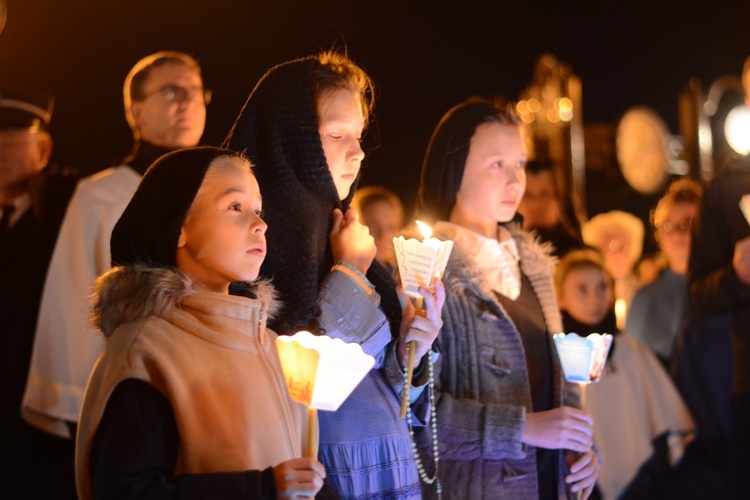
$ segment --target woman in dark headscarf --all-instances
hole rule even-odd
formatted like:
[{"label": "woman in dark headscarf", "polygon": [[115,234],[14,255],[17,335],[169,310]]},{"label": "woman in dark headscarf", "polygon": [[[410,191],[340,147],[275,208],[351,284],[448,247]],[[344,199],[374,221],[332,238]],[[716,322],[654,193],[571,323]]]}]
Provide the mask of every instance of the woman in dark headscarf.
[{"label": "woman in dark headscarf", "polygon": [[[273,328],[285,335],[305,328],[361,345],[366,352],[376,357],[376,366],[337,412],[320,414],[320,458],[327,469],[329,479],[344,498],[421,498],[420,481],[406,422],[399,418],[399,393],[403,388],[402,366],[408,340],[417,340],[416,360],[425,359],[441,325],[440,312],[444,295],[440,284],[432,291],[423,289],[427,305],[427,317],[416,316],[409,305],[403,311],[389,273],[373,260],[376,249],[366,227],[360,224],[355,210],[348,210],[364,155],[360,143],[372,106],[372,84],[368,76],[345,56],[326,51],[318,56],[295,60],[272,68],[255,87],[227,139],[228,147],[246,153],[254,162],[267,213],[269,253],[260,274],[272,279],[286,307]],[[415,416],[426,415],[428,390],[414,404]],[[424,375],[415,382],[425,386]],[[420,396],[420,390],[413,390],[413,396]]]},{"label": "woman in dark headscarf", "polygon": [[[421,220],[437,220],[432,231],[439,238],[455,241],[444,277],[446,290],[445,323],[440,334],[441,353],[437,414],[440,443],[442,482],[449,498],[562,498],[581,490],[587,498],[594,485],[599,467],[592,448],[593,424],[591,417],[579,409],[562,406],[565,393],[561,367],[550,336],[562,328],[552,280],[554,263],[547,250],[519,227],[516,211],[524,193],[526,156],[523,127],[513,114],[497,107],[493,102],[473,99],[452,108],[439,123],[431,139],[423,164],[418,210]],[[579,457],[561,452],[566,449],[584,454]],[[565,474],[566,461],[571,473]]]}]

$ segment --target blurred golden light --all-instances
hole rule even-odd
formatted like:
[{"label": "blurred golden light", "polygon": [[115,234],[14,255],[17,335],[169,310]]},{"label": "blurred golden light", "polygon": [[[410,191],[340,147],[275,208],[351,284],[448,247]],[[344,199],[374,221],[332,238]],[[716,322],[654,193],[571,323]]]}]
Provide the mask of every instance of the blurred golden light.
[{"label": "blurred golden light", "polygon": [[566,122],[568,122],[572,120],[573,114],[572,110],[565,110],[561,108],[558,113],[560,119]]},{"label": "blurred golden light", "polygon": [[572,100],[566,97],[562,97],[564,98],[559,99],[559,103],[558,103],[561,113],[571,113],[572,116],[573,105]]},{"label": "blurred golden light", "polygon": [[528,100],[528,107],[530,112],[532,113],[536,113],[540,111],[541,107],[541,105],[539,101],[535,98],[532,98]]},{"label": "blurred golden light", "polygon": [[529,113],[529,108],[528,104],[525,100],[521,100],[516,104],[516,108],[519,114],[523,115]]},{"label": "blurred golden light", "polygon": [[750,109],[744,106],[737,106],[728,113],[724,125],[724,133],[728,144],[734,151],[744,156],[750,154]]},{"label": "blurred golden light", "polygon": [[532,124],[535,120],[535,115],[533,114],[523,114],[519,116],[523,122],[527,124]]},{"label": "blurred golden light", "polygon": [[547,110],[546,116],[548,121],[552,123],[556,123],[559,122],[559,118],[557,113],[555,109],[551,108]]}]

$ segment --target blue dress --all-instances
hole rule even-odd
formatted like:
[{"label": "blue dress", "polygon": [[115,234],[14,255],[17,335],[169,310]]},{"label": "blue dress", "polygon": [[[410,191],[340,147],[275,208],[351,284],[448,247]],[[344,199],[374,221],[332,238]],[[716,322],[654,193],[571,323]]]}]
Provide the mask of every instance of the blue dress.
[{"label": "blue dress", "polygon": [[[345,274],[334,271],[327,276],[320,289],[319,304],[321,309],[320,322],[327,335],[349,342],[358,342],[365,352],[375,357],[376,363],[361,383],[336,412],[319,411],[320,440],[319,457],[326,469],[327,478],[338,491],[342,499],[421,499],[420,480],[413,454],[408,427],[405,420],[399,418],[400,394],[403,384],[399,370],[395,368],[395,354],[392,348],[390,328],[385,316],[377,306],[378,295],[370,296]],[[416,419],[422,423],[429,407],[425,402],[427,393],[413,394],[417,400],[412,406]]]}]

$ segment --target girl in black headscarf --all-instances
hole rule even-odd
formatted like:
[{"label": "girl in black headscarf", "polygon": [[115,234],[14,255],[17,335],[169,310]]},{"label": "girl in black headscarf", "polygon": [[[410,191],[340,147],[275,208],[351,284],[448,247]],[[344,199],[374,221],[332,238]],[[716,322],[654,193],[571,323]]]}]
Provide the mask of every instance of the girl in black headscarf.
[{"label": "girl in black headscarf", "polygon": [[[389,273],[375,261],[375,244],[349,204],[356,186],[363,154],[360,141],[372,108],[372,84],[367,74],[344,56],[328,51],[317,56],[295,60],[272,68],[255,87],[227,139],[228,147],[245,153],[253,160],[264,198],[269,229],[268,234],[269,254],[260,273],[273,280],[286,307],[274,326],[281,333],[291,334],[303,328],[360,344],[367,353],[376,357],[376,366],[336,413],[320,412],[320,459],[327,468],[328,477],[344,498],[421,498],[420,484],[407,423],[399,417],[399,393],[403,387],[402,363],[406,360],[406,345],[409,340],[417,340],[416,362],[426,357],[441,325],[440,310],[444,295],[439,282],[433,290],[422,289],[427,306],[427,317],[416,316],[407,301],[403,311]],[[414,405],[414,415],[425,417],[427,390]],[[425,379],[418,377],[415,384],[425,385]]]}]

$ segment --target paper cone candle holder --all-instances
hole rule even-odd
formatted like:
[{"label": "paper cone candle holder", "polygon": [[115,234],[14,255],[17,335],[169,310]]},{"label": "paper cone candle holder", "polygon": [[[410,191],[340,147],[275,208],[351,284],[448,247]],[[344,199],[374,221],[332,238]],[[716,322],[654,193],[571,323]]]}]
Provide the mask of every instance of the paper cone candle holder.
[{"label": "paper cone candle holder", "polygon": [[[406,294],[410,296],[419,314],[425,315],[422,311],[423,298],[419,291],[420,286],[430,287],[434,279],[441,278],[445,270],[453,245],[451,240],[442,241],[431,237],[432,229],[420,221],[415,221],[424,237],[422,242],[412,238],[407,240],[400,236],[393,239],[402,287]],[[413,373],[416,345],[414,341],[409,342],[409,355],[406,369],[405,384],[400,413],[401,418],[405,418],[409,399],[409,394]]]},{"label": "paper cone candle holder", "polygon": [[316,336],[304,330],[292,336],[280,336],[275,339],[287,387],[291,398],[308,406],[308,435],[306,457],[316,458],[317,429],[317,410],[336,411],[362,380],[375,363],[374,358],[364,353],[358,344],[351,344],[324,335]]},{"label": "paper cone candle holder", "polygon": [[402,235],[393,240],[395,248],[401,282],[407,295],[421,298],[419,291],[419,286],[430,286],[433,279],[442,277],[454,243],[450,240],[444,241],[431,237],[432,229],[420,221],[415,221],[425,238],[421,242],[414,238],[404,239]]},{"label": "paper cone candle holder", "polygon": [[566,380],[574,383],[585,384],[597,382],[601,376],[612,341],[612,335],[594,333],[584,338],[575,333],[560,333],[553,336],[556,347],[563,369]]},{"label": "paper cone candle holder", "polygon": [[364,353],[358,344],[348,343],[323,335],[315,335],[306,331],[301,331],[292,336],[279,336],[276,340],[283,372],[291,398],[312,408],[335,412],[362,380],[375,363],[374,358]]}]

